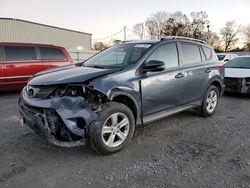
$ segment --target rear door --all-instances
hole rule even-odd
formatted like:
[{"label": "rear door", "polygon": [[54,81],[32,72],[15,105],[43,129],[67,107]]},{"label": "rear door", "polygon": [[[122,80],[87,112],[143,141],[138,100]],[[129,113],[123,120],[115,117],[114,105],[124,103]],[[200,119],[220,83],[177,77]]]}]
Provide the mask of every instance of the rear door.
[{"label": "rear door", "polygon": [[68,59],[64,53],[60,48],[46,47],[39,47],[40,55],[40,57],[43,62],[43,70],[55,67],[69,64],[69,60]]},{"label": "rear door", "polygon": [[[180,50],[181,54],[182,70],[185,76],[184,103],[185,104],[197,101],[202,99],[205,88],[206,87],[209,80],[209,73],[211,72],[210,68],[211,64],[207,59],[200,45],[195,43],[184,42],[180,42],[179,45]],[[208,48],[208,50],[210,50],[211,51],[212,50]]]},{"label": "rear door", "polygon": [[36,49],[34,46],[4,46],[4,52],[5,60],[4,65],[6,80],[6,84],[14,88],[19,88],[25,85],[29,78],[33,75],[41,70],[42,66],[42,64],[37,60]]}]

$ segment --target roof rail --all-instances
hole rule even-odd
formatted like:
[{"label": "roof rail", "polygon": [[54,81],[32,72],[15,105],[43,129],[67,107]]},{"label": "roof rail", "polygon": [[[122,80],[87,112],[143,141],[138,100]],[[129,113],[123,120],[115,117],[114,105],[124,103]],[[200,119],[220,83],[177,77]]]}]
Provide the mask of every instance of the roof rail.
[{"label": "roof rail", "polygon": [[192,41],[206,44],[207,42],[197,39],[187,37],[177,36],[166,36],[168,37],[161,38],[161,41],[165,40],[174,39],[179,39],[188,40]]},{"label": "roof rail", "polygon": [[138,40],[123,40],[125,41],[121,41],[121,43],[127,43],[136,41]]}]

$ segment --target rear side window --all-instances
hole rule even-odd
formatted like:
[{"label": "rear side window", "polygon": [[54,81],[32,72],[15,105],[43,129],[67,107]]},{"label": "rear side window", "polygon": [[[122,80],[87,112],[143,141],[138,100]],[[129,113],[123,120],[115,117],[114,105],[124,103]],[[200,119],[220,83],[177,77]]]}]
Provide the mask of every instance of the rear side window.
[{"label": "rear side window", "polygon": [[156,60],[161,61],[165,63],[167,68],[176,67],[177,67],[179,63],[178,58],[177,48],[175,43],[166,43],[168,44],[164,44],[157,48],[149,57],[147,61],[154,60]]},{"label": "rear side window", "polygon": [[198,45],[186,43],[181,43],[182,52],[183,56],[183,61],[184,65],[197,63],[201,62],[201,57],[199,47]]},{"label": "rear side window", "polygon": [[67,60],[66,56],[65,55],[60,49],[54,48],[43,47],[39,47],[41,56],[42,61],[43,60]]},{"label": "rear side window", "polygon": [[210,60],[212,57],[212,50],[209,48],[202,46],[202,49],[205,55],[206,59],[206,60]]},{"label": "rear side window", "polygon": [[5,51],[5,57],[6,61],[25,61],[36,60],[36,54],[35,47],[17,46],[6,46],[4,47]]}]

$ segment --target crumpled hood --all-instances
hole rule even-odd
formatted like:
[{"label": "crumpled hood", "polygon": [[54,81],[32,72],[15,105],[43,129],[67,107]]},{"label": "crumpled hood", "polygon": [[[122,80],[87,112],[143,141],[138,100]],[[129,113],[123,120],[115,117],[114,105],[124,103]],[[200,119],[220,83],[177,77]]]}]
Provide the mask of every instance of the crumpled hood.
[{"label": "crumpled hood", "polygon": [[79,83],[90,80],[91,79],[115,72],[119,71],[121,69],[103,69],[87,67],[81,66],[71,65],[69,66],[64,66],[47,70],[39,73],[34,76],[28,83],[30,85],[47,85],[62,84],[75,83]]},{"label": "crumpled hood", "polygon": [[250,69],[234,68],[225,68],[225,77],[238,78],[243,78],[250,77]]}]

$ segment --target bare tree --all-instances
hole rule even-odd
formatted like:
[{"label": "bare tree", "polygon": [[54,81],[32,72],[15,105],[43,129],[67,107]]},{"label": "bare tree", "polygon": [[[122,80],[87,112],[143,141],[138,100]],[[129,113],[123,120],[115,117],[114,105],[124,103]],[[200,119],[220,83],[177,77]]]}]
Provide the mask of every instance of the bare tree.
[{"label": "bare tree", "polygon": [[233,48],[237,41],[239,40],[238,35],[241,30],[240,27],[237,26],[235,22],[236,21],[229,21],[227,22],[226,22],[225,26],[221,29],[220,34],[222,35],[222,39],[224,44],[224,50],[225,52]]},{"label": "bare tree", "polygon": [[102,50],[103,50],[109,47],[108,45],[102,42],[95,42],[94,45],[94,50],[99,50],[97,51]]},{"label": "bare tree", "polygon": [[162,33],[167,36],[171,35],[175,36],[188,36],[189,29],[188,31],[187,27],[189,25],[189,21],[188,17],[184,14],[181,13],[183,12],[177,11],[170,15],[167,21],[165,22]]},{"label": "bare tree", "polygon": [[149,35],[151,39],[156,38],[160,39],[159,38],[163,37],[163,29],[168,19],[168,16],[166,12],[164,12],[160,11],[152,15],[146,20],[145,25],[148,31]]},{"label": "bare tree", "polygon": [[209,38],[207,42],[216,50],[214,51],[221,51],[221,42],[220,37],[216,34],[218,33],[213,32],[211,33],[209,33]]},{"label": "bare tree", "polygon": [[191,27],[192,33],[191,37],[192,36],[194,38],[204,40],[205,38],[204,29],[205,31],[205,26],[209,24],[208,16],[206,12],[202,11],[198,11],[200,12],[192,12],[190,15],[192,19]]},{"label": "bare tree", "polygon": [[156,38],[155,29],[155,25],[154,20],[153,20],[150,18],[148,18],[145,23],[146,28],[150,39],[152,39]]},{"label": "bare tree", "polygon": [[245,45],[246,50],[250,51],[250,25],[248,25],[244,30],[244,31],[243,34],[244,32]]},{"label": "bare tree", "polygon": [[134,34],[138,35],[140,38],[141,39],[143,39],[144,33],[144,23],[142,22],[143,23],[138,23],[135,25],[133,27]]}]

